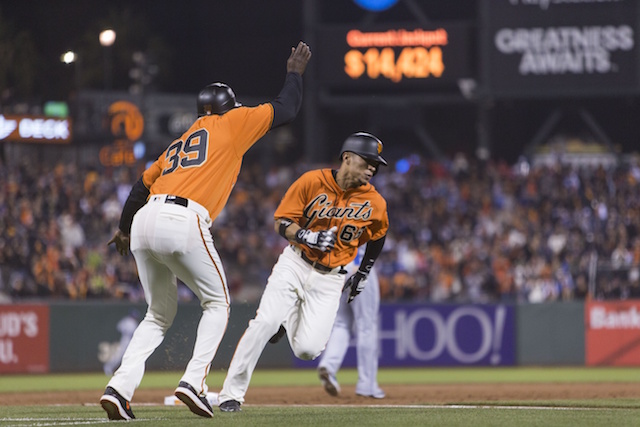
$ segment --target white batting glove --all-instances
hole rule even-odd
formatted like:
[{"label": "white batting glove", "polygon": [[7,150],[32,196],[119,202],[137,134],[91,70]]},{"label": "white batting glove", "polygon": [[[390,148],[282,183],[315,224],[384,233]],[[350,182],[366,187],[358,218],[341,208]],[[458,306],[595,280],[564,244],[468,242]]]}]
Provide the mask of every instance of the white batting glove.
[{"label": "white batting glove", "polygon": [[336,242],[336,235],[337,227],[333,226],[330,230],[324,230],[316,232],[302,228],[296,232],[295,240],[299,243],[304,244],[313,249],[318,249],[323,252],[331,251],[334,247]]}]

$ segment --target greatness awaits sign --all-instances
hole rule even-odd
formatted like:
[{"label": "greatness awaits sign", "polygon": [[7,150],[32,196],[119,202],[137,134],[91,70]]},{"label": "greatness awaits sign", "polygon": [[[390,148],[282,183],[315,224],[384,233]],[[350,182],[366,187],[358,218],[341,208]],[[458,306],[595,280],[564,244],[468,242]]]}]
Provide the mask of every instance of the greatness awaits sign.
[{"label": "greatness awaits sign", "polygon": [[631,89],[637,86],[636,65],[638,43],[636,25],[637,5],[629,0],[494,0],[488,2],[490,13],[489,17],[490,25],[485,40],[489,48],[489,57],[487,62],[489,86],[499,94],[558,94],[593,93],[598,91]]}]

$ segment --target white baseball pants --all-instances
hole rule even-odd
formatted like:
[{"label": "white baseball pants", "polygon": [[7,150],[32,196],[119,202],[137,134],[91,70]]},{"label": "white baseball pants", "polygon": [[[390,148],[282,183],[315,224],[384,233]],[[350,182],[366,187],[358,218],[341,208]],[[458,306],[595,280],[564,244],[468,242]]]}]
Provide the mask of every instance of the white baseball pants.
[{"label": "white baseball pants", "polygon": [[146,315],[136,330],[124,355],[122,364],[108,383],[126,399],[130,401],[144,374],[146,360],[161,343],[177,312],[177,276],[192,290],[199,300],[203,311],[198,327],[193,354],[181,379],[194,387],[196,391],[207,394],[208,389],[205,380],[218,347],[226,329],[229,315],[229,300],[225,274],[219,255],[216,251],[210,231],[211,220],[205,208],[190,200],[187,207],[176,204],[165,203],[166,195],[155,195],[135,214],[132,225],[130,247],[136,261],[138,272],[148,306]]},{"label": "white baseball pants", "polygon": [[242,404],[250,382],[251,377],[260,356],[270,338],[276,333],[281,325],[285,326],[289,343],[296,357],[305,360],[315,359],[323,350],[329,337],[336,314],[344,281],[344,274],[339,273],[340,267],[324,274],[318,271],[300,257],[291,247],[287,247],[279,257],[269,278],[254,319],[250,321],[247,329],[238,343],[219,397],[219,403],[234,399]]}]

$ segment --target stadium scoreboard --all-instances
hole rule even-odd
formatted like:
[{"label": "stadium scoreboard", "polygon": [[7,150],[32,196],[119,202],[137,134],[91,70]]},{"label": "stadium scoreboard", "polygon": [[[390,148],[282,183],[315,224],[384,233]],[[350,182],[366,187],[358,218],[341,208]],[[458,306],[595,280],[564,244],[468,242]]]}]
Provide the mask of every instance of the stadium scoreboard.
[{"label": "stadium scoreboard", "polygon": [[473,73],[471,68],[470,25],[463,24],[437,25],[429,28],[404,25],[399,24],[382,27],[366,27],[346,26],[326,28],[319,31],[319,71],[318,80],[329,87],[348,88],[412,88],[454,83],[460,78],[468,77]]}]

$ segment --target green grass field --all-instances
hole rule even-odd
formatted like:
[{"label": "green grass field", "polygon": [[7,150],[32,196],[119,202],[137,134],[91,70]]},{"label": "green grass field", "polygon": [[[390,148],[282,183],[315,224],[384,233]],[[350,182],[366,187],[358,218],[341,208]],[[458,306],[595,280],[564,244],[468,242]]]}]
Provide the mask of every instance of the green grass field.
[{"label": "green grass field", "polygon": [[[186,408],[156,405],[142,405],[134,407],[137,419],[130,423],[137,426],[195,426],[214,425],[237,426],[389,426],[634,426],[640,425],[640,398],[634,399],[604,399],[480,402],[456,405],[406,405],[402,406],[386,405],[381,400],[370,406],[312,405],[296,406],[246,405],[240,413],[216,413],[213,419],[200,418],[190,413]],[[463,368],[431,369],[382,369],[379,374],[380,384],[449,384],[476,383],[480,384],[523,383],[637,383],[640,392],[640,368]],[[0,406],[0,426],[69,426],[102,424],[107,423],[104,413],[97,403],[65,405]],[[0,399],[16,392],[99,390],[104,388],[108,378],[101,374],[52,374],[48,375],[3,375],[0,379]],[[252,386],[318,386],[314,370],[257,370],[252,380]],[[181,374],[174,372],[148,372],[140,388],[172,390]],[[353,370],[344,370],[338,375],[342,384],[355,384],[357,373]],[[222,384],[224,372],[212,371],[208,380],[208,384]]]}]

